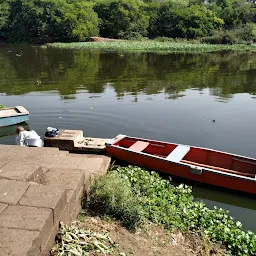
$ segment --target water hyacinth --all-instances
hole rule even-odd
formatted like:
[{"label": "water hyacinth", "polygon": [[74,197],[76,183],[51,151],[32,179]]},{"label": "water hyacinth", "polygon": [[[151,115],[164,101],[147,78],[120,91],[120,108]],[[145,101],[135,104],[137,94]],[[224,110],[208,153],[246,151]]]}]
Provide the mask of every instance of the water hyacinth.
[{"label": "water hyacinth", "polygon": [[[240,256],[251,255],[256,255],[256,235],[250,231],[246,232],[242,230],[242,225],[239,221],[235,222],[233,218],[227,214],[228,212],[220,208],[209,209],[203,202],[194,201],[191,187],[182,184],[178,186],[174,186],[167,180],[162,178],[155,172],[149,172],[134,166],[120,167],[113,171],[107,175],[112,175],[112,178],[118,175],[126,182],[122,184],[126,184],[128,189],[132,191],[133,195],[133,207],[135,204],[139,213],[134,221],[138,226],[142,223],[146,221],[152,222],[168,230],[194,231],[203,232],[214,242],[220,242],[225,245],[228,251],[232,255]],[[104,176],[101,180],[104,184]]]},{"label": "water hyacinth", "polygon": [[256,45],[248,45],[244,44],[230,45],[210,44],[202,43],[179,42],[160,42],[152,40],[145,41],[137,41],[115,42],[85,42],[63,43],[51,43],[47,44],[47,47],[59,48],[68,49],[101,49],[113,51],[143,52],[179,52],[183,53],[190,52],[194,52],[198,53],[203,52],[229,51],[256,51]]}]

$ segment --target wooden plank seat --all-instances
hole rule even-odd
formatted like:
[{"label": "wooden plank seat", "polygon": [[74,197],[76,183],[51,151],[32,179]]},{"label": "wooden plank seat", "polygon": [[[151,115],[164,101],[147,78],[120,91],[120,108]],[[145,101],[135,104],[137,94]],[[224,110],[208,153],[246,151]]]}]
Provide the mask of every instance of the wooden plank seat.
[{"label": "wooden plank seat", "polygon": [[128,148],[133,151],[140,152],[144,150],[149,144],[149,142],[139,141],[136,142],[131,146]]},{"label": "wooden plank seat", "polygon": [[166,161],[167,160],[175,162],[180,162],[183,158],[188,152],[190,149],[190,147],[188,146],[183,145],[179,145],[166,157]]},{"label": "wooden plank seat", "polygon": [[227,169],[215,166],[212,166],[204,164],[194,162],[186,160],[182,160],[181,162],[188,164],[194,165],[207,168],[228,173],[230,173],[234,174],[248,177],[253,178],[255,178],[256,180],[256,175],[250,173],[235,171],[236,170]]}]

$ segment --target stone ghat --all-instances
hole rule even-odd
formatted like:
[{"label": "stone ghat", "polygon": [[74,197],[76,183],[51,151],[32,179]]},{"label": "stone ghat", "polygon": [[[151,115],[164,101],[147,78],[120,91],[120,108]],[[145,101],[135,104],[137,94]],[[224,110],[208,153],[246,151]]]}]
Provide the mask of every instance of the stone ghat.
[{"label": "stone ghat", "polygon": [[105,156],[96,155],[74,154],[65,151],[61,151],[57,148],[34,148],[4,145],[0,145],[0,256],[45,256],[49,255],[50,250],[55,241],[55,237],[58,232],[60,222],[69,223],[75,220],[81,209],[81,200],[86,197],[88,189],[94,176],[106,173],[110,163],[110,158]]},{"label": "stone ghat", "polygon": [[106,142],[110,141],[110,139],[94,138],[90,137],[84,137],[83,135],[83,131],[81,130],[60,130],[59,134],[55,137],[45,137],[44,140],[44,145],[48,147],[56,147],[62,150],[66,150],[74,152],[92,153],[96,153],[99,154],[104,153],[105,149],[105,146]]}]

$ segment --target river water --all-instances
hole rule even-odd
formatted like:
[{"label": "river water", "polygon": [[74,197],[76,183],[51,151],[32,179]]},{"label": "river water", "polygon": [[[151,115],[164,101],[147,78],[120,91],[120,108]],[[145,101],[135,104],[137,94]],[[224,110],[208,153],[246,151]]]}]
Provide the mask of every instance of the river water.
[{"label": "river water", "polygon": [[[0,103],[9,106],[22,105],[30,111],[30,118],[26,128],[34,129],[43,137],[48,126],[69,129],[82,129],[85,136],[111,138],[121,133],[133,136],[211,148],[256,158],[256,53],[238,53],[174,54],[136,53],[110,52],[101,50],[75,50],[45,49],[38,46],[16,45],[0,45]],[[256,198],[248,195],[197,184],[192,184],[194,188],[194,195],[198,200],[202,200],[211,208],[216,205],[230,211],[230,214],[243,223],[244,228],[256,232],[255,216],[256,212]],[[13,144],[15,139],[14,128],[0,129],[0,143]]]}]

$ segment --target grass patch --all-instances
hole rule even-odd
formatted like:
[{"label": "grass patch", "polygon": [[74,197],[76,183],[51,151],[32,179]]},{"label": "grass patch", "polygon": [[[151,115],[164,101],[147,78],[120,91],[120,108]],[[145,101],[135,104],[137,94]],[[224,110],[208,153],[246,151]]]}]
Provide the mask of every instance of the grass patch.
[{"label": "grass patch", "polygon": [[184,41],[185,42],[170,42],[168,41],[160,42],[156,40],[150,40],[148,41],[138,41],[116,42],[86,42],[64,43],[53,43],[47,44],[47,47],[59,48],[64,49],[101,49],[113,51],[118,51],[141,52],[179,52],[183,53],[190,52],[198,52],[196,53],[205,52],[228,51],[256,51],[256,45],[248,45],[244,44],[228,45],[213,44],[199,43],[192,43]]},{"label": "grass patch", "polygon": [[95,213],[101,215],[108,215],[112,217],[121,221],[124,226],[131,230],[135,230],[138,225],[140,221],[140,207],[139,203],[137,199],[132,192],[129,182],[121,177],[118,173],[112,172],[95,181],[95,182],[90,191],[89,197],[88,208]]},{"label": "grass patch", "polygon": [[168,180],[163,179],[155,172],[148,172],[138,167],[128,166],[130,167],[120,167],[101,178],[94,184],[90,193],[89,209],[94,210],[102,214],[107,214],[119,220],[129,228],[136,228],[147,222],[152,222],[168,230],[173,230],[203,232],[211,241],[223,243],[231,254],[239,256],[252,255],[256,255],[256,235],[250,231],[246,232],[242,230],[242,224],[233,220],[225,210],[216,208],[213,210],[208,209],[203,202],[195,202],[192,193],[192,188],[185,185],[176,186],[172,186]]}]

